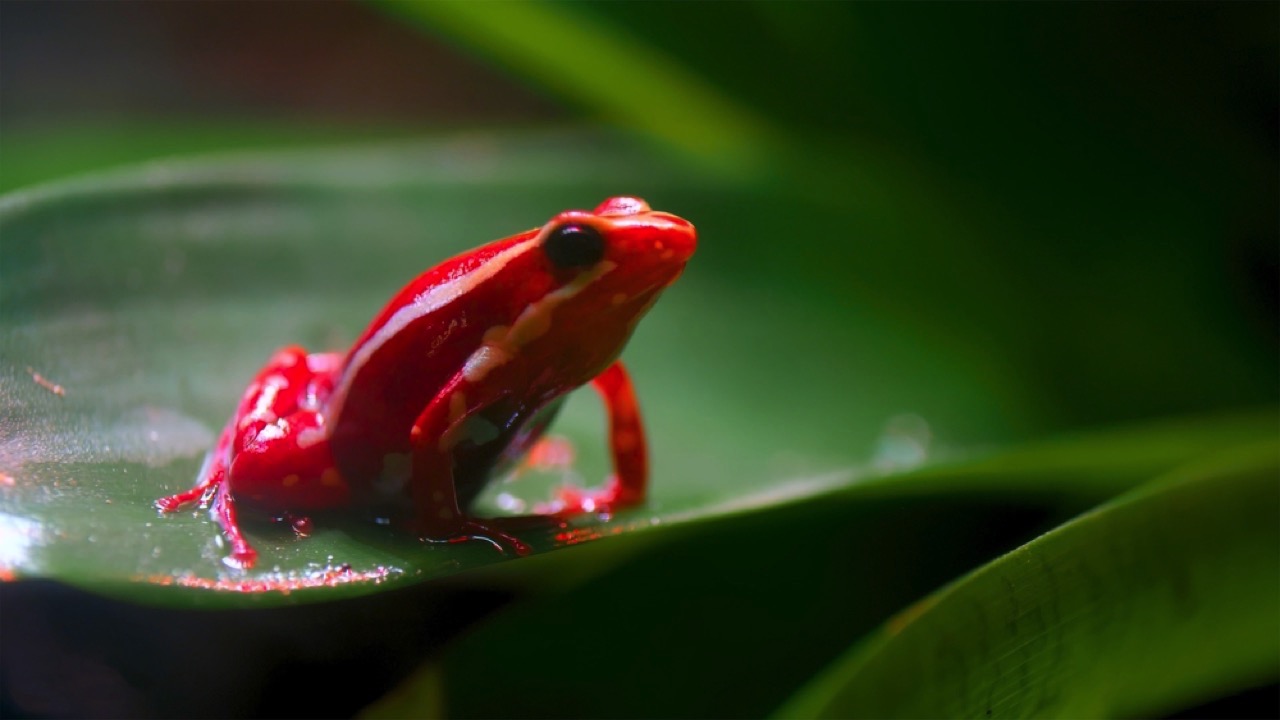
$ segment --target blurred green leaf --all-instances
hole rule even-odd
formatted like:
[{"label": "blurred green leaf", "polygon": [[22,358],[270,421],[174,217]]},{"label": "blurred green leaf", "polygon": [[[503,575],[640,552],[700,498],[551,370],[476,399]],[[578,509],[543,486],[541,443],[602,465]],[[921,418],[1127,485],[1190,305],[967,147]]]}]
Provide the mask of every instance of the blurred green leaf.
[{"label": "blurred green leaf", "polygon": [[[600,569],[565,587],[542,582],[544,592],[483,623],[453,644],[428,672],[435,689],[443,668],[444,688],[419,692],[445,702],[448,715],[457,717],[556,716],[580,717],[759,716],[770,713],[850,646],[920,597],[1075,515],[1186,463],[1199,463],[1232,447],[1269,441],[1276,436],[1276,412],[1235,417],[1213,417],[1110,430],[1026,446],[977,461],[939,465],[898,477],[870,478],[817,497],[672,528],[665,532],[627,535],[568,553],[555,553],[495,568],[490,575],[561,579],[566,565]],[[407,687],[380,708],[388,714],[410,716],[419,712]],[[1191,526],[1184,528],[1185,542],[1219,543]],[[1266,489],[1254,488],[1255,514],[1269,507]],[[909,667],[894,666],[906,684],[918,677]],[[661,667],[662,692],[653,690],[654,667]],[[1169,705],[1189,698],[1167,696]],[[1080,591],[1064,586],[1064,596]]]},{"label": "blurred green leaf", "polygon": [[[786,292],[825,293],[850,316],[873,307],[895,322],[928,331],[953,359],[1001,376],[1014,393],[1044,393],[1031,421],[1073,426],[1280,401],[1275,335],[1276,199],[1279,195],[1273,125],[1275,41],[1276,6],[1264,4],[1209,4],[1173,14],[1151,4],[1056,4],[1008,8],[979,4],[778,3],[764,1],[725,7],[712,3],[383,3],[379,4],[576,104],[659,139],[668,148],[707,163],[707,151],[754,158],[759,146],[772,148],[758,176],[771,190],[762,204],[738,208],[787,249],[749,244],[741,252],[771,252],[763,277],[738,277]],[[698,94],[718,98],[781,141],[754,145],[720,109],[684,101],[692,77]]]},{"label": "blurred green leaf", "polygon": [[778,717],[1116,717],[1157,715],[1275,679],[1280,668],[1280,574],[1280,482],[1280,444],[1270,442],[1215,454],[1177,470],[1076,519],[986,565],[903,612],[837,662],[776,713]]},{"label": "blurred green leaf", "polygon": [[731,172],[758,169],[764,160],[781,149],[783,138],[745,106],[740,104],[627,29],[595,19],[580,6],[545,3],[502,2],[492,3],[448,2],[415,3],[383,2],[379,4],[391,12],[473,46],[532,79],[602,114],[605,120],[649,135],[712,167]]},{"label": "blurred green leaf", "polygon": [[[1275,541],[1273,528],[1223,522],[1235,502],[1244,520],[1276,506],[1273,487],[1206,460],[1233,446],[1276,437],[1276,269],[1275,4],[1035,6],[832,3],[424,3],[378,3],[670,153],[670,159],[600,135],[513,136],[171,163],[17,193],[0,201],[0,566],[21,578],[4,586],[7,608],[43,577],[175,606],[96,616],[83,600],[47,612],[55,629],[111,625],[113,644],[82,656],[146,656],[121,676],[155,678],[176,698],[189,696],[156,659],[188,648],[130,641],[170,626],[224,640],[227,662],[205,666],[281,680],[270,660],[279,647],[309,647],[307,623],[380,660],[391,636],[428,654],[463,626],[469,631],[386,709],[399,714],[763,716],[829,666],[809,698],[829,710],[841,705],[846,669],[886,696],[921,677],[894,654],[933,647],[965,611],[947,604],[996,572],[1027,584],[982,596],[1021,629],[1048,614],[1047,574],[1000,561],[957,583],[886,634],[867,636],[905,606],[1065,520],[1188,461],[1200,466],[1073,522],[1008,557],[1052,561],[1072,578],[1076,556],[1128,526],[1142,542],[1114,548],[1113,570],[1166,533],[1172,558],[1195,558],[1196,607],[1151,597],[1179,568],[1162,556],[1131,573],[1153,581],[1089,616],[1102,629],[1088,637],[1066,616],[1059,633],[1130,658],[1183,641],[1204,647],[1153,663],[1183,688],[1143,675],[1130,688],[1096,684],[1094,654],[1079,655],[1080,678],[1028,677],[1028,688],[1063,692],[1040,698],[1021,689],[1022,675],[1055,659],[1046,652],[985,669],[964,658],[934,664],[943,691],[958,673],[979,672],[1012,711],[1083,697],[1080,713],[1151,712],[1253,681],[1246,656],[1276,637],[1274,618],[1254,618],[1274,571],[1241,578]],[[646,320],[628,351],[654,438],[655,491],[649,508],[580,531],[645,529],[508,564],[484,547],[424,548],[353,517],[326,522],[305,542],[264,523],[250,530],[278,568],[240,575],[218,565],[217,528],[196,514],[156,519],[149,499],[186,485],[244,382],[279,343],[342,347],[396,286],[449,253],[621,192],[639,194],[698,223],[703,244],[688,273]],[[222,122],[108,129],[95,118],[81,131],[47,128],[0,137],[0,190],[94,167],[188,151],[306,143],[349,134]],[[378,578],[378,566],[395,568],[384,588],[436,577],[408,591],[270,611],[246,626],[244,604],[322,600],[375,590],[371,582],[283,595],[207,591]],[[599,412],[591,398],[573,401],[558,425],[578,446],[587,478],[604,474]],[[1027,444],[1049,433],[1188,412],[1197,417]],[[485,597],[484,584],[541,590],[477,628],[469,624],[509,597]],[[1176,529],[1149,513],[1179,497],[1197,501],[1175,515],[1210,522]],[[549,489],[524,483],[492,488],[537,500]],[[1220,637],[1202,624],[1237,607]],[[1201,545],[1243,564],[1206,565]],[[1086,582],[1057,589],[1077,605]],[[1254,405],[1268,409],[1247,415],[1205,414]],[[1122,576],[1100,586],[1109,593],[1136,582]],[[189,613],[194,604],[238,611]],[[59,398],[34,376],[66,388]],[[26,610],[47,606],[33,590]]]},{"label": "blurred green leaf", "polygon": [[408,128],[390,127],[378,128],[254,121],[237,121],[230,119],[187,118],[162,121],[120,120],[83,126],[54,124],[24,129],[6,129],[0,138],[0,194],[25,186],[58,180],[88,171],[200,153],[312,147],[329,143],[350,144],[361,141],[385,141],[413,134]]}]

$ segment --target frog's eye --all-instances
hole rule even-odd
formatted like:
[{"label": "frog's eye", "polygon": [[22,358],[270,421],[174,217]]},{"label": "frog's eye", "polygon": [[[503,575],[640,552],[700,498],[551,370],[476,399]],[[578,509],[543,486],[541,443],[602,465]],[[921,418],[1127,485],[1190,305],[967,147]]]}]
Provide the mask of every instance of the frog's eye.
[{"label": "frog's eye", "polygon": [[599,231],[589,225],[569,223],[552,228],[543,241],[543,250],[553,265],[560,269],[584,268],[592,266],[604,257],[605,241]]}]

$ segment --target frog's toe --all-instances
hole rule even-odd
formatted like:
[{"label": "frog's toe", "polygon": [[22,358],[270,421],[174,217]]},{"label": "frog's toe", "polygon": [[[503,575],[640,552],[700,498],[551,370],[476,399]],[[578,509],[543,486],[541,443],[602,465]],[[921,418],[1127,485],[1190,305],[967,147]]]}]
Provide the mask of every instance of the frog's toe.
[{"label": "frog's toe", "polygon": [[552,501],[534,507],[534,512],[545,515],[566,515],[582,513],[612,514],[619,505],[620,484],[615,477],[611,477],[602,488],[588,489],[570,485],[561,487]]},{"label": "frog's toe", "polygon": [[239,549],[222,558],[223,564],[231,568],[239,570],[247,570],[251,569],[255,566],[257,559],[257,552],[249,546],[245,548]]}]

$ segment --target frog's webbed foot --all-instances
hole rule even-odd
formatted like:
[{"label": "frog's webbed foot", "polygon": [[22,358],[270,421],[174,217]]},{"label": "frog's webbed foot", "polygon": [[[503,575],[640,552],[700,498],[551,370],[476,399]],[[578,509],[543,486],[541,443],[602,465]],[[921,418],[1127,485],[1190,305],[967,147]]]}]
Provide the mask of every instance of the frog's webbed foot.
[{"label": "frog's webbed foot", "polygon": [[228,491],[224,473],[218,472],[208,480],[187,491],[157,499],[154,503],[157,509],[165,513],[175,512],[185,505],[200,501],[210,492],[216,490],[212,503],[212,511],[232,548],[232,554],[223,560],[225,564],[238,569],[250,569],[256,562],[257,554],[241,531],[236,516],[233,499]]},{"label": "frog's webbed foot", "polygon": [[625,499],[625,488],[616,476],[610,476],[603,487],[592,489],[569,485],[559,488],[554,499],[547,503],[534,506],[534,512],[539,514],[561,516],[582,513],[611,514],[624,507],[636,504]]},{"label": "frog's webbed foot", "polygon": [[230,441],[230,428],[224,430],[218,446],[208,458],[201,472],[200,478],[192,488],[176,494],[158,498],[152,503],[158,510],[164,513],[176,512],[186,505],[206,501],[224,486],[226,477],[225,450]]},{"label": "frog's webbed foot", "polygon": [[165,513],[171,513],[180,510],[183,506],[200,501],[209,489],[203,485],[198,485],[186,491],[156,499],[153,503],[158,510]]}]

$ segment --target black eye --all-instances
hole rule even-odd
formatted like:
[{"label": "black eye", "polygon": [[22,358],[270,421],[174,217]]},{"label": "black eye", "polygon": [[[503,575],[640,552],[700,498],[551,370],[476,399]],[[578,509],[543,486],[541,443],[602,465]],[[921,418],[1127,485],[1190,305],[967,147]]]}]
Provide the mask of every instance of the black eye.
[{"label": "black eye", "polygon": [[551,229],[543,243],[544,252],[553,265],[560,269],[585,268],[594,265],[603,258],[605,247],[604,239],[598,231],[590,226],[577,224],[566,224]]}]

